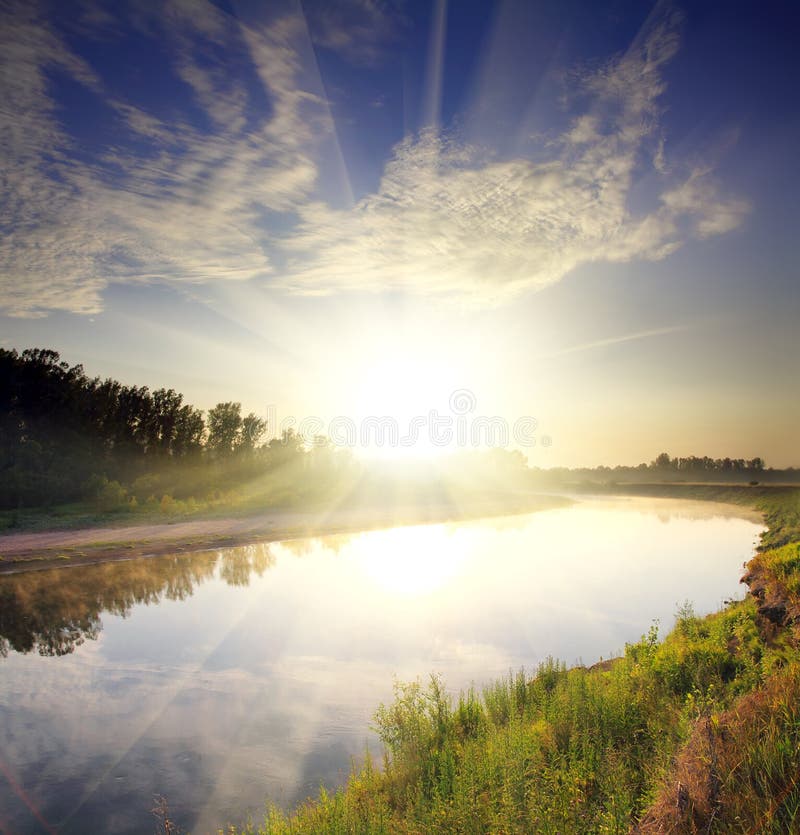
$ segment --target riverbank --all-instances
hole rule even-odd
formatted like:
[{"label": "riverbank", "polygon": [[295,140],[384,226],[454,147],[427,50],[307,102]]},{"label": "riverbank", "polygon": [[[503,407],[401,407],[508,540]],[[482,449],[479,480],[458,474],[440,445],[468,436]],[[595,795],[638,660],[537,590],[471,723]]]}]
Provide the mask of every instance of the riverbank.
[{"label": "riverbank", "polygon": [[406,525],[454,522],[493,516],[510,516],[565,506],[570,500],[561,496],[514,492],[484,496],[460,497],[458,501],[418,504],[327,506],[305,511],[274,509],[251,515],[177,520],[164,522],[143,522],[135,524],[7,533],[0,535],[0,574],[29,570],[80,565],[244,545],[256,543],[353,532]]},{"label": "riverbank", "polygon": [[342,790],[321,794],[289,814],[270,805],[261,823],[229,831],[265,835],[329,832],[426,833],[476,832],[549,833],[613,832],[640,835],[661,832],[738,832],[781,833],[799,831],[800,813],[800,490],[752,494],[751,506],[763,513],[768,528],[745,576],[752,593],[707,617],[696,617],[688,603],[677,612],[674,628],[661,640],[657,624],[617,660],[587,669],[548,661],[531,677],[518,673],[452,700],[436,676],[426,688],[418,683],[397,686],[395,703],[379,707],[374,721],[387,751],[383,769],[368,758]]},{"label": "riverbank", "polygon": [[[252,508],[234,512],[166,518],[154,516],[132,522],[129,517],[110,514],[87,523],[79,516],[74,520],[40,514],[30,528],[0,533],[0,574],[37,569],[70,566],[237,546],[255,543],[343,533],[405,525],[463,521],[485,517],[514,515],[557,507],[590,496],[628,496],[721,502],[749,508],[753,513],[769,515],[771,505],[799,488],[793,486],[665,483],[643,484],[594,484],[566,485],[563,490],[550,492],[518,491],[469,492],[446,500],[412,502],[406,495],[403,501],[380,504],[360,498],[347,504],[319,505],[305,510],[276,508],[254,512]],[[800,538],[800,529],[790,532]]]},{"label": "riverbank", "polygon": [[[382,768],[367,761],[340,792],[321,795],[293,811],[271,807],[263,821],[243,833],[392,832],[660,832],[795,831],[800,803],[793,781],[800,770],[800,655],[797,631],[800,570],[796,532],[800,516],[800,491],[739,492],[733,507],[749,516],[757,506],[769,524],[758,555],[749,564],[748,581],[753,594],[708,617],[696,617],[688,604],[679,609],[674,629],[663,638],[654,629],[626,647],[621,658],[582,669],[548,661],[533,674],[518,673],[452,699],[442,682],[399,686],[396,700],[380,709],[375,720],[389,756]],[[23,597],[34,617],[16,618],[35,639],[22,651],[68,652],[99,623],[99,609],[75,618],[75,603],[93,599],[92,581],[109,587],[109,575],[135,576],[140,600],[168,585],[179,598],[215,570],[218,554],[210,551],[163,560],[111,562],[105,567],[22,574],[6,581],[32,583]],[[567,577],[541,600],[527,590],[545,585],[539,572],[515,587],[527,606],[545,612],[546,628],[575,627],[570,614],[548,616],[551,599],[569,596],[579,584]],[[267,520],[308,527],[349,523],[365,528],[361,512],[381,522],[378,503],[359,509],[334,508]],[[624,610],[622,595],[636,593],[622,572],[605,599],[614,617]],[[704,508],[680,495],[683,517],[728,515],[731,505]],[[484,517],[491,507],[508,514],[507,500],[461,502],[459,519],[470,509]],[[667,504],[640,497],[615,499],[580,494],[588,505]],[[232,524],[259,526],[263,515],[210,520],[223,526],[214,535],[232,536]],[[420,511],[420,503],[383,509],[391,524]],[[266,558],[269,547],[226,551],[219,559]],[[542,559],[559,559],[559,514],[553,514],[554,534]],[[115,593],[105,592],[105,606],[118,597],[122,613],[130,596],[119,582]],[[166,784],[171,810],[186,801],[177,788]],[[428,514],[456,513],[452,504],[426,503]],[[508,581],[498,561],[498,587],[505,602]],[[640,535],[642,561],[634,570],[644,570],[650,543]],[[74,623],[77,629],[42,629],[46,617],[50,623]],[[519,512],[529,512],[533,494],[524,495]],[[240,741],[226,738],[222,747],[231,754]],[[270,744],[271,734],[258,732],[260,744]],[[248,815],[244,809],[230,817],[241,822]],[[466,606],[479,610],[484,596]],[[327,584],[324,591],[335,602],[338,598]],[[711,552],[699,548],[698,562]],[[174,538],[163,541],[175,553]],[[590,532],[603,542],[600,527]],[[404,612],[395,619],[405,629]],[[237,565],[228,566],[234,583]],[[127,556],[118,545],[117,561]],[[310,729],[312,745],[320,732]],[[2,611],[12,621],[10,605]]]}]

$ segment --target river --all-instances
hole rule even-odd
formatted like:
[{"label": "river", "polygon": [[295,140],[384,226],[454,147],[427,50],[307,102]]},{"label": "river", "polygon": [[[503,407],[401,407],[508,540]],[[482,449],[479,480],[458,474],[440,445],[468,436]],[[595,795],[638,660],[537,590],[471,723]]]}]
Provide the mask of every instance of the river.
[{"label": "river", "polygon": [[381,748],[368,724],[377,705],[392,698],[393,679],[408,680],[439,672],[453,692],[523,667],[532,672],[548,656],[586,665],[619,654],[658,620],[664,632],[671,627],[677,607],[688,600],[702,614],[743,593],[738,581],[763,526],[748,512],[721,505],[670,500],[585,498],[571,506],[531,514],[451,524],[415,526],[4,576],[0,578],[0,759],[0,829],[16,833],[138,833],[154,831],[153,795],[163,795],[182,830],[201,835],[228,821],[242,822],[249,810],[257,820],[266,798],[287,806],[346,779],[352,758]]}]

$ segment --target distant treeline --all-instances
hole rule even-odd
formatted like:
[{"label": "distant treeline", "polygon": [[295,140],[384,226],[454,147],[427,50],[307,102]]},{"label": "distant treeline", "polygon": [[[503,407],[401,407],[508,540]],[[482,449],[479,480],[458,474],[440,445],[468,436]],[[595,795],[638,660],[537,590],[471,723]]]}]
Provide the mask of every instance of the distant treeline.
[{"label": "distant treeline", "polygon": [[743,459],[720,458],[714,459],[707,457],[692,456],[671,458],[667,453],[661,453],[648,467],[648,469],[662,470],[670,470],[678,472],[700,473],[715,472],[761,473],[765,468],[765,464],[762,458],[758,457],[749,460]]},{"label": "distant treeline", "polygon": [[600,466],[593,468],[555,468],[544,470],[533,468],[532,479],[551,484],[575,483],[583,481],[610,484],[657,482],[711,482],[718,483],[797,482],[800,478],[800,472],[795,468],[777,469],[767,468],[763,459],[759,457],[750,459],[714,458],[703,456],[671,457],[665,452],[657,456],[653,461],[635,466]]}]

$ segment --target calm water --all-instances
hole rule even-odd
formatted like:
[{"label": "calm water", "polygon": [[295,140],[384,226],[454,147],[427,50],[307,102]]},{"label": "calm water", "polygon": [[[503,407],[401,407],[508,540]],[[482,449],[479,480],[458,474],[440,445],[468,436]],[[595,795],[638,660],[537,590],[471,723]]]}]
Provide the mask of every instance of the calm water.
[{"label": "calm water", "polygon": [[405,680],[440,671],[452,690],[523,667],[532,669],[548,655],[583,664],[616,654],[647,630],[655,617],[669,629],[677,605],[689,598],[699,614],[719,607],[725,598],[742,595],[738,579],[762,526],[715,505],[632,499],[583,501],[573,507],[497,520],[406,528],[254,546],[186,556],[133,561],[0,578],[0,639],[6,658],[0,658],[0,830],[21,833],[146,833],[154,830],[152,795],[164,794],[179,825],[197,835],[261,809],[266,796],[286,805],[346,777],[351,757],[379,747],[368,726],[376,705],[391,698],[393,675]]}]

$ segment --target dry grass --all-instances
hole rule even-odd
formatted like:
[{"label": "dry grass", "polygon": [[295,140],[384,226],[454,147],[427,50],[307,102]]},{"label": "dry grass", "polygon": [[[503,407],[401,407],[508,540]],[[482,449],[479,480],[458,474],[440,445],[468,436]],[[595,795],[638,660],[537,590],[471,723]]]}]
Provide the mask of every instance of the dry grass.
[{"label": "dry grass", "polygon": [[744,696],[729,710],[716,714],[705,704],[698,705],[698,716],[692,734],[677,758],[674,769],[634,832],[643,835],[658,833],[784,833],[797,832],[800,825],[800,772],[797,767],[800,748],[800,664],[795,664],[770,677],[762,688]]}]

